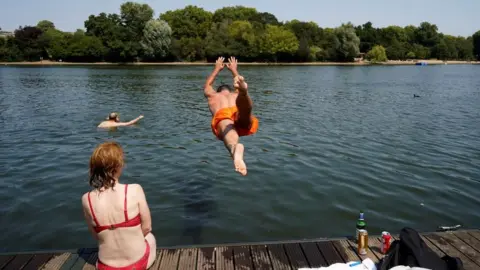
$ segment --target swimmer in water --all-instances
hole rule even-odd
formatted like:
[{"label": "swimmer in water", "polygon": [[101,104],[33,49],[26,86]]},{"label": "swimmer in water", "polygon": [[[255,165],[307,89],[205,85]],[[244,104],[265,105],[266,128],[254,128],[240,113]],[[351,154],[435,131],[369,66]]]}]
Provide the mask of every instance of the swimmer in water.
[{"label": "swimmer in water", "polygon": [[128,122],[120,122],[120,119],[118,114],[114,112],[113,112],[111,113],[110,113],[106,121],[104,121],[98,125],[98,128],[114,128],[122,126],[129,126],[134,124],[144,117],[141,115],[135,119]]},{"label": "swimmer in water", "polygon": [[208,101],[209,108],[213,117],[211,123],[212,132],[218,139],[223,141],[233,160],[235,171],[244,176],[247,174],[247,168],[243,159],[244,151],[244,145],[239,142],[239,136],[246,136],[251,135],[257,132],[259,121],[252,113],[253,103],[248,94],[248,86],[243,77],[239,75],[237,68],[237,61],[234,57],[230,57],[229,62],[226,66],[231,71],[233,78],[233,89],[228,85],[222,85],[215,90],[212,86],[217,75],[225,66],[223,57],[219,57],[216,62],[214,70],[208,78],[204,87],[204,94]]}]

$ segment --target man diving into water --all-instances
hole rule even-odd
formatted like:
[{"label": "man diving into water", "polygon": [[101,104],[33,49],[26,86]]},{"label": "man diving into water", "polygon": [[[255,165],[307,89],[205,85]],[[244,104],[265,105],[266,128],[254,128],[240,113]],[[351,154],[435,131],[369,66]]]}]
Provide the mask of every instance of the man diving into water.
[{"label": "man diving into water", "polygon": [[234,57],[230,57],[229,62],[226,66],[231,72],[234,79],[234,92],[229,85],[222,85],[215,91],[212,86],[215,79],[218,74],[225,66],[223,57],[219,57],[216,62],[214,70],[208,78],[204,87],[204,92],[205,96],[208,100],[208,105],[213,117],[211,123],[212,130],[218,139],[223,141],[231,156],[234,162],[234,166],[236,171],[245,176],[247,173],[247,167],[243,160],[244,150],[243,144],[239,143],[239,136],[247,136],[256,133],[258,128],[258,119],[252,115],[252,110],[253,104],[248,94],[248,86],[243,77],[238,74],[237,65],[237,61]]}]

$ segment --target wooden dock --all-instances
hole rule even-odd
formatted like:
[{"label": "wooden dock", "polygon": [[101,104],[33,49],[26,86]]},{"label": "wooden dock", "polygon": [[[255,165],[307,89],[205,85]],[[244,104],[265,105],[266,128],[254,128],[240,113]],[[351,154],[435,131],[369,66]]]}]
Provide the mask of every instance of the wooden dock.
[{"label": "wooden dock", "polygon": [[[190,269],[207,270],[239,269],[243,270],[250,269],[291,270],[303,267],[317,267],[369,258],[378,263],[383,257],[380,251],[380,237],[369,236],[369,253],[365,256],[359,256],[356,251],[356,244],[347,238],[331,239],[320,239],[296,241],[225,245],[215,246],[161,248],[157,250],[157,258],[154,264],[150,269],[186,270]],[[15,254],[4,253],[0,255],[0,269],[16,270],[23,269],[95,269],[95,263],[97,259],[97,249],[91,248],[57,252],[39,252]],[[466,270],[480,269],[480,230],[464,230],[455,232],[446,232],[424,233],[422,237],[429,247],[441,257],[445,255],[459,257],[462,261]]]}]

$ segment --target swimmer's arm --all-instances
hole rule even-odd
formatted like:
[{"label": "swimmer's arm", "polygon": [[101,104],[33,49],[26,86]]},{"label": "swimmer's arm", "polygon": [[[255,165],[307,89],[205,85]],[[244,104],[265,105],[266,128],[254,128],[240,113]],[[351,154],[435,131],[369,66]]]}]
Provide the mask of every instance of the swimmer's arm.
[{"label": "swimmer's arm", "polygon": [[135,186],[137,190],[137,193],[136,191],[137,196],[139,211],[141,219],[141,228],[144,236],[151,232],[152,228],[152,224],[151,215],[148,204],[146,200],[146,197],[142,187],[141,186],[136,184]]},{"label": "swimmer's arm", "polygon": [[212,86],[214,82],[216,77],[221,70],[216,67],[207,79],[205,84],[204,87],[204,93],[205,97],[209,97],[216,93]]},{"label": "swimmer's arm", "polygon": [[143,118],[143,115],[138,116],[140,117],[135,118],[135,119],[128,122],[116,123],[115,126],[128,126],[132,125],[136,123],[141,119]]}]

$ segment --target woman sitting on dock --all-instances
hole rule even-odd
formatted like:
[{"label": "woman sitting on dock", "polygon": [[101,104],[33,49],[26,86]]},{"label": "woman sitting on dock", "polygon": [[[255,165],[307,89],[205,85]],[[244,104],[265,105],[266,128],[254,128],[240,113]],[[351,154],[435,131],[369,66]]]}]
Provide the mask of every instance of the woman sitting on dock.
[{"label": "woman sitting on dock", "polygon": [[107,142],[98,146],[94,151],[90,159],[90,175],[89,184],[94,189],[82,196],[83,211],[89,229],[99,244],[97,269],[146,269],[153,264],[156,254],[156,241],[151,232],[151,217],[150,212],[143,189],[139,184],[120,184],[119,180],[124,164],[124,155],[121,146],[114,142]]}]

